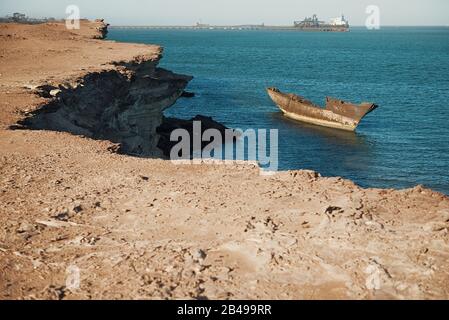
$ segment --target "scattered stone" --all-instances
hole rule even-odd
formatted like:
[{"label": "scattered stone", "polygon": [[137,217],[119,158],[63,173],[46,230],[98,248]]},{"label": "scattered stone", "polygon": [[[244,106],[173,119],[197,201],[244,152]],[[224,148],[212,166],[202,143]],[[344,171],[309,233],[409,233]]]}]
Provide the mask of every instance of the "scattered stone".
[{"label": "scattered stone", "polygon": [[192,253],[192,256],[195,261],[201,261],[205,259],[207,255],[203,250],[199,249],[198,250],[194,250]]},{"label": "scattered stone", "polygon": [[64,298],[66,295],[66,288],[65,286],[57,287],[53,285],[49,285],[45,290],[51,297],[50,297],[51,299],[60,300],[64,299]]},{"label": "scattered stone", "polygon": [[423,226],[424,231],[431,232],[436,232],[441,231],[448,228],[449,227],[445,224],[447,223],[439,222],[430,222]]},{"label": "scattered stone", "polygon": [[440,212],[444,222],[449,222],[449,211],[442,211]]},{"label": "scattered stone", "polygon": [[63,211],[58,213],[53,216],[54,219],[62,221],[68,221],[69,217],[68,211],[66,210]]},{"label": "scattered stone", "polygon": [[186,91],[183,91],[182,95],[181,93],[181,97],[187,98],[191,98],[195,97],[195,93]]},{"label": "scattered stone", "polygon": [[49,92],[50,96],[54,97],[58,95],[61,91],[60,89],[56,89],[52,90]]},{"label": "scattered stone", "polygon": [[328,206],[325,211],[326,214],[331,214],[335,211],[338,211],[338,213],[344,212],[343,211],[341,207],[333,206]]},{"label": "scattered stone", "polygon": [[76,213],[80,213],[83,209],[81,205],[79,204],[78,204],[74,206],[72,210]]},{"label": "scattered stone", "polygon": [[366,221],[365,220],[365,225],[374,227],[382,229],[384,229],[384,225],[378,222],[370,220]]},{"label": "scattered stone", "polygon": [[36,230],[36,226],[30,223],[26,222],[21,222],[17,230],[16,229],[17,233],[21,233],[32,232]]},{"label": "scattered stone", "polygon": [[29,84],[25,84],[24,87],[26,89],[32,90],[36,90],[38,86],[36,85]]},{"label": "scattered stone", "polygon": [[51,85],[43,85],[36,87],[36,94],[44,98],[52,98],[51,92],[59,88],[56,87]]},{"label": "scattered stone", "polygon": [[39,224],[50,227],[60,228],[61,227],[66,227],[77,226],[77,224],[72,222],[61,221],[55,220],[36,220],[36,223]]}]

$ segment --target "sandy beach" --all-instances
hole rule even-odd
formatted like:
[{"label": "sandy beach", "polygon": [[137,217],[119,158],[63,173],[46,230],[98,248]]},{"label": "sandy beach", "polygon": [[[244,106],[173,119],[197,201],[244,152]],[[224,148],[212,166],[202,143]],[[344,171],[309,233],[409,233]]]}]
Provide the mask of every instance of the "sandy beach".
[{"label": "sandy beach", "polygon": [[[261,175],[258,167],[251,163],[224,165],[215,164],[179,165],[159,158],[157,127],[162,122],[162,112],[178,99],[191,77],[156,68],[163,51],[158,45],[127,44],[103,40],[105,23],[83,21],[80,30],[67,30],[62,22],[36,25],[0,24],[0,299],[355,299],[449,299],[449,197],[421,186],[406,190],[364,189],[340,177],[321,177],[319,173],[305,170],[278,172],[273,175]],[[69,286],[73,271],[79,275],[79,287]],[[138,157],[118,153],[120,143],[126,153],[144,156]],[[109,96],[100,92],[114,92],[114,100],[109,102]],[[91,99],[96,99],[95,112],[89,107]]]}]

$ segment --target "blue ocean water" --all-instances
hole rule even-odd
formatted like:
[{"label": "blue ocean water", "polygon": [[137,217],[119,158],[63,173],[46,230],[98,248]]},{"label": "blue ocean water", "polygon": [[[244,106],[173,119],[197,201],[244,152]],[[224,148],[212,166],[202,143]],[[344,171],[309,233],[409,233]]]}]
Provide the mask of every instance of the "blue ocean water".
[{"label": "blue ocean water", "polygon": [[[166,114],[170,116],[189,118],[198,114],[208,115],[230,127],[236,128],[279,128],[279,169],[313,169],[326,176],[344,176],[365,187],[404,188],[422,184],[449,195],[449,28],[421,28],[386,28],[376,31],[369,31],[363,28],[354,28],[348,33],[314,33],[287,31],[177,30],[127,29],[111,28],[107,38],[118,41],[160,44],[165,50],[161,66],[176,72],[193,75],[195,79],[190,84],[188,90],[197,93],[196,98],[179,100]],[[264,88],[274,85],[284,91],[300,94],[316,103],[323,104],[326,95],[358,103],[364,101],[376,102],[380,107],[363,120],[356,133],[352,133],[303,124],[286,119],[268,97]]]}]

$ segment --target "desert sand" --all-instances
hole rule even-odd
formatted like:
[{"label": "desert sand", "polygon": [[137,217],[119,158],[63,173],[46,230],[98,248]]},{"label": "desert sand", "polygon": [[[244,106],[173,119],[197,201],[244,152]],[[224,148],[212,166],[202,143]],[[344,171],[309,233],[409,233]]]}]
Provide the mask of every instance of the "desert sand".
[{"label": "desert sand", "polygon": [[[13,130],[19,122],[54,99],[36,94],[36,87],[46,84],[56,86],[82,78],[90,73],[111,70],[128,72],[122,61],[155,61],[161,58],[161,48],[155,45],[124,44],[98,39],[101,22],[83,22],[81,30],[67,31],[62,23],[35,25],[0,25],[0,299],[320,299],[449,299],[449,197],[421,186],[405,190],[364,189],[347,180],[337,177],[326,178],[307,170],[280,172],[273,175],[261,175],[258,167],[251,163],[223,165],[216,164],[178,165],[167,160],[136,157],[116,153],[117,142],[51,130]],[[71,281],[74,273],[79,275],[79,286],[73,286]]]}]

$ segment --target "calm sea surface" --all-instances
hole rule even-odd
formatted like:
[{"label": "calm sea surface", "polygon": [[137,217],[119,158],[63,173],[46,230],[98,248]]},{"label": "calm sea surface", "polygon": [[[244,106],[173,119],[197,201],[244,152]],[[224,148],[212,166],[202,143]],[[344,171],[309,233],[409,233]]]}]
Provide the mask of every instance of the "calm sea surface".
[{"label": "calm sea surface", "polygon": [[[108,38],[119,41],[158,44],[166,49],[160,66],[179,73],[191,74],[195,77],[187,89],[198,94],[194,99],[180,99],[166,114],[170,116],[189,118],[198,114],[208,115],[230,127],[239,128],[279,128],[279,169],[313,169],[326,176],[344,176],[364,187],[403,188],[421,184],[449,194],[449,28],[385,28],[378,31],[368,31],[362,28],[354,28],[348,33],[306,33],[287,31],[252,31],[115,29],[111,28]],[[381,106],[363,120],[355,134],[298,123],[284,118],[266,94],[265,87],[276,86],[282,90],[303,95],[316,103],[323,104],[326,95],[354,102],[370,101]]]}]

